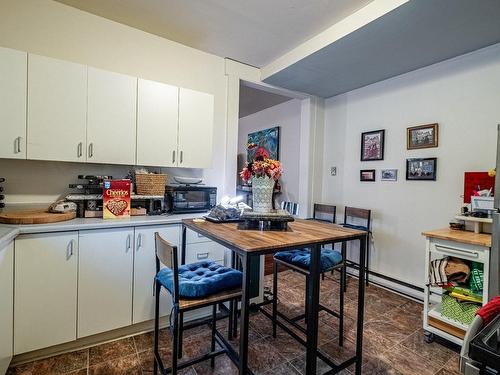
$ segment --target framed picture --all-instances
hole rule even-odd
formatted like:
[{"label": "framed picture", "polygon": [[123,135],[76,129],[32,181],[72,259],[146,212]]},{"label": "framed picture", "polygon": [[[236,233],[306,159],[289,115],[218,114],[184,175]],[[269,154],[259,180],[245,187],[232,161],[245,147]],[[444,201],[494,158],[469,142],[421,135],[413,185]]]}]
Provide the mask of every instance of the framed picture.
[{"label": "framed picture", "polygon": [[385,130],[379,130],[375,131],[365,132],[361,134],[361,161],[383,160],[384,156],[384,144]]},{"label": "framed picture", "polygon": [[382,169],[381,174],[381,181],[397,181],[398,170],[396,169]]},{"label": "framed picture", "polygon": [[247,151],[247,161],[250,162],[254,161],[257,156],[263,156],[264,158],[268,158],[276,160],[279,160],[279,155],[280,127],[274,127],[264,130],[258,131],[248,134]]},{"label": "framed picture", "polygon": [[429,180],[436,181],[437,158],[414,158],[412,159],[407,159],[406,164],[406,180]]},{"label": "framed picture", "polygon": [[438,147],[438,123],[424,125],[413,127],[407,128],[407,150],[416,149]]},{"label": "framed picture", "polygon": [[370,169],[372,170],[360,170],[360,181],[367,182],[374,182],[375,180],[375,169]]}]

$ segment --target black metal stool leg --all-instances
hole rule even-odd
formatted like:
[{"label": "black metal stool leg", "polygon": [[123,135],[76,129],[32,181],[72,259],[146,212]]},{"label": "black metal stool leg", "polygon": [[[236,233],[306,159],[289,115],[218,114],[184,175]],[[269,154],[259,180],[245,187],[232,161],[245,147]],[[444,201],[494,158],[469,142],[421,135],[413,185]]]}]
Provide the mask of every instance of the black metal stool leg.
[{"label": "black metal stool leg", "polygon": [[310,274],[309,274],[307,275],[306,276],[306,282],[305,305],[305,314],[304,321],[307,326],[308,323],[309,308],[308,297],[308,293],[310,282]]},{"label": "black metal stool leg", "polygon": [[228,340],[232,340],[233,338],[233,332],[234,312],[235,307],[234,303],[234,300],[230,300],[232,301],[229,301],[229,307],[228,326]]},{"label": "black metal stool leg", "polygon": [[154,335],[154,367],[153,374],[156,375],[158,374],[158,364],[157,359],[159,344],[159,310],[160,296],[161,286],[156,280],[155,282],[155,312]]},{"label": "black metal stool leg", "polygon": [[343,347],[344,337],[344,279],[343,275],[345,272],[345,265],[343,265],[341,269],[341,273],[339,291],[340,291],[339,298],[340,296],[339,307],[339,346]]},{"label": "black metal stool leg", "polygon": [[343,288],[344,293],[347,292],[347,274],[346,269],[347,263],[346,254],[347,246],[346,242],[342,242],[342,244],[341,251],[344,262],[343,274],[341,274],[341,276],[343,279],[343,280],[344,290]]},{"label": "black metal stool leg", "polygon": [[276,322],[277,320],[277,306],[278,284],[278,276],[279,264],[275,261],[273,261],[273,291],[272,310],[272,314],[273,320],[272,318],[273,326],[273,337],[276,338],[276,334],[277,326]]},{"label": "black metal stool leg", "polygon": [[365,278],[366,286],[369,286],[369,268],[370,250],[370,237],[368,233],[368,235],[366,245],[366,266],[365,264],[366,270],[366,274]]},{"label": "black metal stool leg", "polygon": [[172,366],[171,371],[172,375],[176,375],[177,373],[178,354],[179,332],[179,321],[178,323],[179,317],[178,306],[174,306],[174,308],[172,312],[174,314],[173,323],[172,354]]},{"label": "black metal stool leg", "polygon": [[233,336],[235,339],[238,335],[238,299],[235,299],[234,301],[233,318],[232,316],[233,322]]},{"label": "black metal stool leg", "polygon": [[183,330],[184,314],[183,312],[179,312],[179,320],[178,347],[178,357],[179,359],[182,358],[183,352]]},{"label": "black metal stool leg", "polygon": [[[212,322],[211,341],[211,352],[215,352],[216,341],[215,336],[216,338],[216,324],[217,318],[216,313],[217,315],[217,308],[215,303],[212,308]],[[211,360],[210,365],[211,363],[211,368],[215,368],[215,357],[212,357]]]}]

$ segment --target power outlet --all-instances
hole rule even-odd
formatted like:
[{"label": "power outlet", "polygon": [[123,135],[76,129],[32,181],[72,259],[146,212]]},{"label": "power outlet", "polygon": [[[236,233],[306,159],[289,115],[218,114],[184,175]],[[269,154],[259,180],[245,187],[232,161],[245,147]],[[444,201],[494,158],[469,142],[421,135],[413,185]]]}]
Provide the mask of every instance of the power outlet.
[{"label": "power outlet", "polygon": [[332,176],[336,176],[337,174],[337,167],[334,166],[330,168],[331,177]]}]

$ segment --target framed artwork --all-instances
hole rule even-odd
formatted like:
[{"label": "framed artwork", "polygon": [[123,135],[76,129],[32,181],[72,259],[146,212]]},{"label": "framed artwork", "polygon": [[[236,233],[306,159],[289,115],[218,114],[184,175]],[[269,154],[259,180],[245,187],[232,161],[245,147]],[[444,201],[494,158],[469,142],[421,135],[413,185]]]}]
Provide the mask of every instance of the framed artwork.
[{"label": "framed artwork", "polygon": [[360,181],[365,182],[374,182],[375,180],[375,173],[376,173],[375,169],[371,169],[369,170],[360,170]]},{"label": "framed artwork", "polygon": [[254,161],[256,157],[261,156],[275,160],[279,160],[279,138],[280,132],[279,127],[275,127],[259,131],[248,134],[247,151],[247,161],[250,162]]},{"label": "framed artwork", "polygon": [[430,124],[407,128],[407,150],[416,149],[438,147],[438,123]]},{"label": "framed artwork", "polygon": [[398,170],[396,169],[382,169],[381,174],[381,181],[397,181]]},{"label": "framed artwork", "polygon": [[436,181],[437,158],[414,158],[412,159],[407,159],[406,164],[406,180],[427,180]]},{"label": "framed artwork", "polygon": [[361,161],[366,161],[383,160],[384,156],[384,146],[385,130],[378,130],[376,131],[365,132],[361,134]]}]

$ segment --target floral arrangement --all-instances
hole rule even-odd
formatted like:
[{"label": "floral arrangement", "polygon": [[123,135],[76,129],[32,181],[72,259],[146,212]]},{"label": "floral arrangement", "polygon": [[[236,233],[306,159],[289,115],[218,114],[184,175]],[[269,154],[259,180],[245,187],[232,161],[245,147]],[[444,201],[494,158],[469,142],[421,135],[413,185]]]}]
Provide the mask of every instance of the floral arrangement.
[{"label": "floral arrangement", "polygon": [[248,164],[240,173],[240,177],[246,182],[250,180],[252,176],[261,177],[270,177],[276,181],[282,176],[283,170],[280,162],[279,161],[267,158],[257,157],[254,161]]}]

